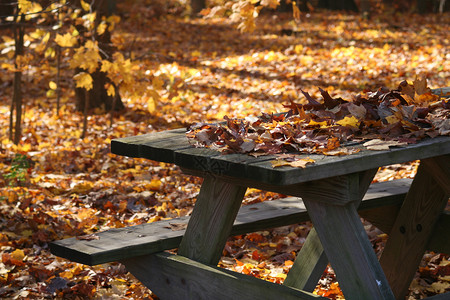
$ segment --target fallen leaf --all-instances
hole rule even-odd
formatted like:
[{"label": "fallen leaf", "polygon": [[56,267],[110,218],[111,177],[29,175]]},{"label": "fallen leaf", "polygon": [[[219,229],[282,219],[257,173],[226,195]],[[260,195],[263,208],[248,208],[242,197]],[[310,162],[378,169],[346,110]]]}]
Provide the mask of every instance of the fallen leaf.
[{"label": "fallen leaf", "polygon": [[369,150],[389,150],[390,147],[398,146],[399,147],[403,146],[407,146],[407,143],[403,142],[395,141],[386,141],[378,139],[374,139],[362,144]]},{"label": "fallen leaf", "polygon": [[308,158],[304,158],[306,159],[301,159],[293,161],[294,162],[289,163],[290,166],[300,168],[304,168],[308,165],[310,164],[314,164],[315,160]]},{"label": "fallen leaf", "polygon": [[187,227],[187,223],[169,223],[169,226],[164,227],[173,230],[171,231],[176,231],[185,230]]}]

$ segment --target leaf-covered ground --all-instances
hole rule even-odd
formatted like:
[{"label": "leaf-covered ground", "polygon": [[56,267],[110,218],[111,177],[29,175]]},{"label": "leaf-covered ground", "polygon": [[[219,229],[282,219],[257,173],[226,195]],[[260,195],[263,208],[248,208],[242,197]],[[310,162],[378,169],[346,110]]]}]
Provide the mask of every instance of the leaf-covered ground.
[{"label": "leaf-covered ground", "polygon": [[[144,98],[133,102],[124,97],[128,111],[116,116],[110,127],[109,115],[90,115],[88,136],[80,141],[82,115],[75,112],[70,82],[63,83],[65,105],[57,116],[54,101],[44,96],[54,73],[35,74],[31,68],[25,76],[25,106],[23,138],[19,147],[8,141],[9,103],[12,92],[12,74],[1,70],[0,138],[0,297],[14,299],[56,298],[61,299],[95,298],[114,299],[155,299],[154,295],[116,263],[88,267],[50,255],[47,243],[54,240],[185,215],[191,212],[201,181],[197,178],[183,175],[176,166],[144,160],[114,156],[109,151],[110,139],[187,126],[194,122],[221,120],[225,116],[238,117],[283,111],[283,104],[301,97],[300,89],[318,97],[318,87],[347,99],[364,89],[394,88],[403,80],[413,80],[417,74],[426,75],[430,88],[450,86],[450,63],[449,50],[450,14],[424,16],[393,14],[375,17],[370,21],[360,19],[358,15],[316,12],[303,16],[300,24],[292,23],[290,15],[264,15],[258,21],[256,33],[242,34],[226,20],[193,20],[172,16],[157,18],[153,7],[131,6],[121,10],[123,20],[114,39],[123,45],[122,52],[139,62],[142,71],[161,76],[165,80],[155,110],[153,100]],[[233,237],[227,243],[220,266],[279,283],[283,281],[310,228],[307,223]],[[416,299],[450,290],[450,263],[449,256],[427,252],[411,288],[410,299]],[[381,169],[375,180],[381,181],[413,176],[418,163],[413,163]],[[342,298],[332,270],[328,267],[315,292],[336,299]],[[245,196],[245,204],[273,199],[281,195],[250,189]],[[382,248],[387,236],[366,222],[366,228],[378,254]]]}]

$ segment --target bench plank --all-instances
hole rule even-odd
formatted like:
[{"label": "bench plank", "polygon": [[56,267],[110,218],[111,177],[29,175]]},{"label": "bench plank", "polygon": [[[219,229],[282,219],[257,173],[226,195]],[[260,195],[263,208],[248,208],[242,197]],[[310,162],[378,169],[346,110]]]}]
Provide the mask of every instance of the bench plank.
[{"label": "bench plank", "polygon": [[156,295],[162,299],[176,300],[181,299],[195,299],[206,300],[213,299],[217,300],[240,299],[278,299],[307,300],[328,299],[323,297],[293,288],[273,283],[218,267],[206,265],[187,258],[182,256],[165,253],[158,253],[151,255],[121,261],[131,273],[145,285],[151,289]]},{"label": "bench plank", "polygon": [[[141,255],[154,253],[169,249],[177,248],[185,231],[183,228],[188,224],[189,216],[122,228],[112,229],[97,233],[100,239],[88,241],[70,238],[50,243],[51,252],[56,255],[77,262],[89,265],[95,265]],[[309,217],[301,198],[290,197],[281,199],[242,206],[239,211],[238,215],[232,229],[231,235],[236,235],[308,221]],[[389,182],[376,183],[371,185],[360,206],[359,210],[366,211],[382,205],[400,205],[408,190],[411,179],[402,179]]]}]

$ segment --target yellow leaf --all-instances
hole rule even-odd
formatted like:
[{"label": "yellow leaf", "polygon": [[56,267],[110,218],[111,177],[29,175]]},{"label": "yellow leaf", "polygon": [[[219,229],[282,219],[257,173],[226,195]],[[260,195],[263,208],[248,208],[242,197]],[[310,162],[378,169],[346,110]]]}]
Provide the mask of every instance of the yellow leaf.
[{"label": "yellow leaf", "polygon": [[369,150],[380,151],[385,150],[389,150],[389,147],[396,146],[400,147],[405,146],[408,144],[406,142],[392,141],[386,141],[378,139],[374,139],[364,143],[363,146],[364,146]]},{"label": "yellow leaf", "polygon": [[327,125],[327,121],[317,122],[313,120],[311,120],[308,124],[308,126],[315,126],[326,127]]},{"label": "yellow leaf", "polygon": [[105,86],[107,93],[107,95],[113,97],[115,96],[115,88],[112,84],[109,84],[105,85]]},{"label": "yellow leaf", "polygon": [[50,89],[55,90],[57,89],[57,85],[54,81],[50,81],[49,84]]},{"label": "yellow leaf", "polygon": [[102,35],[106,30],[107,28],[107,24],[103,22],[99,24],[97,28],[97,31],[98,35]]},{"label": "yellow leaf", "polygon": [[300,18],[301,14],[299,9],[298,6],[297,6],[295,1],[292,2],[293,14],[294,19],[296,22],[300,22],[301,21]]},{"label": "yellow leaf", "polygon": [[445,291],[450,288],[450,287],[449,283],[445,282],[441,282],[437,281],[439,282],[433,282],[429,288],[427,288],[428,291],[439,294],[447,292]]},{"label": "yellow leaf", "polygon": [[93,88],[93,80],[90,74],[89,74],[85,72],[83,72],[76,74],[74,77],[76,83],[76,87],[85,89],[88,91]]},{"label": "yellow leaf", "polygon": [[284,166],[288,166],[290,163],[284,160],[274,160],[270,161],[273,168],[281,167]]},{"label": "yellow leaf", "polygon": [[23,261],[23,260],[25,256],[25,255],[24,251],[20,249],[17,249],[11,253],[11,257],[15,259],[15,260],[22,261]]},{"label": "yellow leaf", "polygon": [[87,41],[84,47],[77,48],[73,56],[70,61],[70,67],[74,69],[77,68],[81,68],[87,70],[90,74],[97,70],[100,60],[101,62],[101,57],[99,53],[98,47],[96,42],[91,41]]},{"label": "yellow leaf", "polygon": [[20,13],[24,14],[28,13],[31,8],[32,8],[32,4],[31,1],[25,0],[18,0],[18,5]]},{"label": "yellow leaf", "polygon": [[280,0],[261,0],[260,3],[262,6],[266,6],[272,9],[276,9],[279,4],[280,4]]},{"label": "yellow leaf", "polygon": [[55,94],[55,90],[49,89],[51,90],[47,90],[46,95],[48,98],[52,98],[55,97],[56,93]]},{"label": "yellow leaf", "polygon": [[163,88],[164,82],[159,76],[157,76],[152,79],[152,87],[156,90],[161,90]]},{"label": "yellow leaf", "polygon": [[336,122],[336,124],[343,126],[347,126],[354,127],[358,128],[360,123],[360,121],[354,116],[348,117],[346,116],[345,118],[341,120]]},{"label": "yellow leaf", "polygon": [[393,124],[398,122],[400,121],[395,115],[391,115],[389,116],[388,116],[385,118],[386,120],[389,124]]},{"label": "yellow leaf", "polygon": [[286,279],[287,275],[287,274],[282,273],[278,273],[275,277],[277,278]]},{"label": "yellow leaf", "polygon": [[290,166],[300,168],[305,168],[308,164],[312,164],[316,161],[315,160],[308,158],[304,158],[306,159],[302,159],[296,160],[294,161],[289,164]]},{"label": "yellow leaf", "polygon": [[440,96],[429,93],[417,94],[416,92],[414,99],[416,104],[420,105],[421,104],[425,105],[428,104],[432,103],[439,100],[439,97]]},{"label": "yellow leaf", "polygon": [[77,39],[69,33],[67,33],[63,35],[57,34],[55,40],[55,41],[59,46],[64,47],[73,47],[77,43]]},{"label": "yellow leaf", "polygon": [[201,52],[197,50],[196,50],[192,52],[191,51],[191,56],[194,57],[200,57],[201,56]]},{"label": "yellow leaf", "polygon": [[82,0],[80,0],[80,3],[83,9],[83,10],[88,11],[90,11],[90,4],[89,4]]}]

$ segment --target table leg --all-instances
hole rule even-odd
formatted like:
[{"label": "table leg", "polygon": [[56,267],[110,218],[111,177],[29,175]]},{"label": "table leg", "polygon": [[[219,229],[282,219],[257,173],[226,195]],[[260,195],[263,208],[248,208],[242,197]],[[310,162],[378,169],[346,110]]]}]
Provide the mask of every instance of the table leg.
[{"label": "table leg", "polygon": [[[359,176],[346,176],[347,184],[339,177],[313,182],[313,186],[302,197],[327,256],[335,272],[346,299],[393,299],[394,297],[374,251],[365,231],[357,211],[357,207],[367,187],[367,173]],[[333,204],[333,199],[338,195],[360,195],[359,199],[341,199],[334,201],[340,205]],[[333,184],[335,182],[336,192],[323,193],[322,185],[328,186]]]},{"label": "table leg", "polygon": [[314,290],[328,263],[328,259],[317,235],[315,228],[312,228],[308,235],[306,240],[297,257],[283,284],[287,286],[293,287],[310,292]]},{"label": "table leg", "polygon": [[213,265],[217,264],[220,258],[227,239],[230,234],[232,226],[238,212],[247,187],[224,182],[215,177],[207,177],[204,180],[186,231],[179,248],[178,254],[200,262]]},{"label": "table leg", "polygon": [[[306,240],[304,245],[300,251],[286,279],[283,284],[292,287],[312,292],[314,290],[328,263],[328,259],[323,248],[316,231],[313,227]],[[357,176],[359,188],[358,193],[358,199],[355,204],[355,208],[363,198],[373,179],[378,169],[373,169],[361,173]]]},{"label": "table leg", "polygon": [[413,278],[425,251],[425,247],[431,236],[434,227],[448,200],[450,192],[450,161],[449,156],[443,156],[422,161],[413,182],[391,231],[385,248],[382,254],[380,261],[389,282],[397,299],[403,299],[407,293],[410,283]]}]

